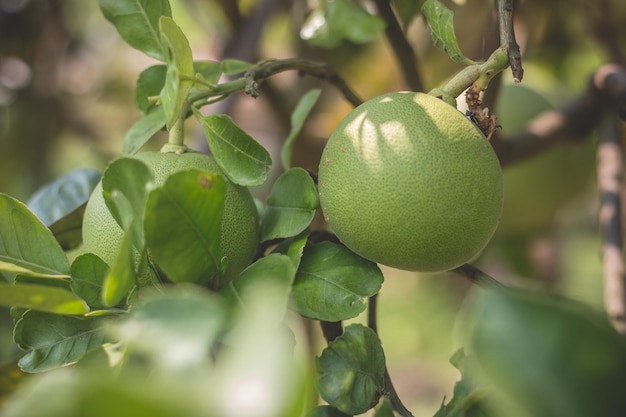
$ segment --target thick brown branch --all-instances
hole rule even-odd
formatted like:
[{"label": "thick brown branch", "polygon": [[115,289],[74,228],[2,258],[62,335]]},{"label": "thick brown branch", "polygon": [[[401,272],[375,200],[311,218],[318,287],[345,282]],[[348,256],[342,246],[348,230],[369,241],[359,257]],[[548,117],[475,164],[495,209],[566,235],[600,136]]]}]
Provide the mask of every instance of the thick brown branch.
[{"label": "thick brown branch", "polygon": [[424,91],[424,87],[417,65],[417,59],[414,51],[407,39],[394,13],[389,0],[375,0],[379,15],[386,21],[386,35],[391,45],[403,71],[404,77],[411,90],[419,92]]},{"label": "thick brown branch", "polygon": [[500,28],[500,40],[501,46],[508,52],[509,62],[515,83],[521,82],[524,72],[522,66],[520,48],[516,41],[513,25],[513,0],[498,0],[499,30]]},{"label": "thick brown branch", "polygon": [[605,308],[609,318],[616,329],[622,333],[626,333],[626,271],[622,254],[623,250],[623,244],[621,214],[621,193],[623,189],[623,164],[624,152],[622,144],[623,131],[621,121],[612,115],[604,119],[600,129],[600,144],[598,150],[598,184],[600,192],[599,226],[603,242],[602,251],[602,259],[604,275],[604,294]]},{"label": "thick brown branch", "polygon": [[590,78],[586,89],[582,95],[565,108],[561,110],[544,112],[531,121],[525,131],[507,138],[502,137],[499,133],[495,134],[491,142],[503,166],[525,159],[542,151],[560,141],[583,140],[598,126],[607,108],[615,108],[622,119],[626,119],[626,70],[616,65],[610,64],[602,67]]}]

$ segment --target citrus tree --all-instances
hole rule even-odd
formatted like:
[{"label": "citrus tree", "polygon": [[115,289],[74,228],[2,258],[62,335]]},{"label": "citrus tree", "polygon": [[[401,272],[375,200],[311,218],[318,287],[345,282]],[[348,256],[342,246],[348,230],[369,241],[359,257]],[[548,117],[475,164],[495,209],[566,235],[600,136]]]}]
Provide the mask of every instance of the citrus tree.
[{"label": "citrus tree", "polygon": [[[23,355],[0,369],[1,416],[291,416],[336,417],[367,414],[381,417],[418,415],[388,369],[392,347],[381,336],[377,305],[386,280],[450,279],[470,284],[458,300],[456,326],[439,330],[459,337],[449,360],[457,378],[435,408],[420,413],[437,417],[486,416],[622,416],[626,414],[626,318],[620,215],[622,123],[626,81],[618,35],[605,35],[613,29],[608,0],[591,7],[592,33],[609,52],[605,63],[600,62],[576,100],[555,100],[557,79],[527,78],[514,28],[514,1],[483,2],[480,7],[454,6],[461,14],[482,9],[486,29],[475,25],[465,34],[482,33],[484,58],[470,60],[459,47],[451,8],[436,0],[286,2],[279,11],[306,6],[305,20],[292,19],[302,45],[315,51],[280,59],[256,51],[245,58],[200,59],[168,0],[99,0],[99,9],[123,41],[152,60],[138,75],[134,91],[139,117],[117,143],[119,151],[102,172],[89,168],[77,169],[40,188],[27,202],[0,193],[0,305],[10,308],[13,341]],[[528,254],[555,224],[555,215],[569,200],[586,193],[598,150],[599,217],[606,309],[574,299],[541,278],[541,263]],[[402,82],[363,99],[337,68],[349,68],[351,50],[359,54],[384,35],[398,60]],[[282,141],[258,140],[241,126],[246,117],[228,105],[234,97],[260,98],[248,106],[265,106],[264,96],[288,113],[287,133]],[[240,30],[243,21],[272,30],[271,2],[214,2],[209,9]],[[320,106],[338,114],[313,163],[298,161],[297,149],[305,139],[307,125],[320,123]],[[299,75],[293,103],[281,105],[273,80],[290,73]],[[426,28],[429,48],[418,57],[415,41]],[[385,72],[385,63],[369,64],[368,73]]]}]

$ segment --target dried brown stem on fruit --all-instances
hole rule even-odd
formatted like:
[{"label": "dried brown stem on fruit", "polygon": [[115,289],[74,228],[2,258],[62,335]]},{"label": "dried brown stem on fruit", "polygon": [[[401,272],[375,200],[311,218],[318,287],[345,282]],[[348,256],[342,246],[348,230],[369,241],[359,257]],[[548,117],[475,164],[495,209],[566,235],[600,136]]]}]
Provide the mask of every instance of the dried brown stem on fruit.
[{"label": "dried brown stem on fruit", "polygon": [[480,90],[476,84],[474,84],[466,91],[466,101],[468,108],[468,110],[466,114],[469,119],[476,124],[489,141],[498,127],[496,120],[496,115],[494,114],[488,115],[488,109],[482,107],[482,103],[480,97]]}]

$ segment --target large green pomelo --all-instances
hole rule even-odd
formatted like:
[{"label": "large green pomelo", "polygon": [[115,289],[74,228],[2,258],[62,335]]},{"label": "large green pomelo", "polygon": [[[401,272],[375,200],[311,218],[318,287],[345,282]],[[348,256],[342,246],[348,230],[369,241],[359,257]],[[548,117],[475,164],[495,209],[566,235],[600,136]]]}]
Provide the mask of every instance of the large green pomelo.
[{"label": "large green pomelo", "polygon": [[400,269],[420,271],[441,271],[455,268],[475,257],[487,244],[497,227],[501,212],[503,197],[501,169],[495,153],[483,134],[459,111],[435,97],[423,93],[395,92],[369,100],[349,113],[333,132],[322,155],[319,170],[319,190],[322,209],[331,229],[346,246],[369,260]]},{"label": "large green pomelo", "polygon": [[[222,258],[226,258],[226,269],[223,277],[213,277],[215,285],[220,286],[237,275],[250,263],[255,253],[259,238],[258,215],[252,196],[247,188],[229,182],[225,197],[220,246]],[[94,190],[86,206],[83,223],[83,239],[85,251],[95,253],[111,266],[117,254],[123,237],[123,232],[109,211],[102,195],[102,186],[100,182]],[[133,156],[151,168],[157,186],[163,184],[170,174],[193,168],[205,170],[211,173],[223,174],[215,161],[211,156],[195,152],[188,152],[181,154],[147,151]]]}]

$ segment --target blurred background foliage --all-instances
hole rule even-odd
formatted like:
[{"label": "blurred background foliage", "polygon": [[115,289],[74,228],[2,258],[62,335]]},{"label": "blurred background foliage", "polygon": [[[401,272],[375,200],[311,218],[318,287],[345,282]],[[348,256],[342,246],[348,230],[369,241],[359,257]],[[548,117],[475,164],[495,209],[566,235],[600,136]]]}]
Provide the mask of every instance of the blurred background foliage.
[{"label": "blurred background foliage", "polygon": [[[121,154],[124,133],[140,115],[134,103],[134,84],[140,72],[154,62],[122,42],[112,25],[103,18],[95,0],[0,0],[0,191],[25,201],[37,188],[74,169],[88,167],[102,170],[110,159]],[[330,39],[321,47],[305,41],[303,27],[322,0],[171,0],[174,18],[189,37],[195,60],[218,60],[232,58],[253,61],[269,58],[305,57],[329,63],[364,100],[382,93],[409,88],[384,32],[364,43]],[[534,171],[521,183],[540,184],[544,175],[562,175],[555,186],[575,189],[550,206],[537,228],[524,227],[524,233],[501,230],[478,261],[482,268],[502,280],[525,279],[530,286],[542,285],[601,309],[602,305],[602,279],[596,216],[597,196],[594,186],[593,137],[582,159],[574,164],[575,178],[558,169],[546,174]],[[459,373],[447,362],[460,343],[455,339],[457,315],[469,286],[461,277],[450,274],[420,274],[384,269],[386,280],[379,302],[379,328],[390,371],[401,396],[416,416],[433,416],[445,396],[449,396]],[[591,71],[615,57],[602,36],[620,36],[615,43],[626,45],[626,34],[600,33],[613,27],[626,27],[626,3],[620,2],[572,0],[517,0],[516,34],[522,49],[526,72],[523,84],[539,92],[552,106],[561,107],[582,91]],[[240,94],[206,108],[208,112],[230,114],[240,126],[269,149],[276,162],[282,141],[289,131],[289,116],[297,100],[312,86],[324,88],[322,96],[294,148],[293,163],[315,171],[326,138],[351,107],[332,87],[294,73],[283,73],[263,83],[258,100]],[[460,0],[445,2],[455,13],[456,33],[463,52],[472,59],[485,58],[494,48],[493,0]],[[461,67],[432,45],[429,31],[419,15],[404,27],[417,56],[418,68],[426,90],[442,84]],[[12,326],[7,310],[0,311],[0,363],[10,367],[18,354],[10,339]],[[509,219],[512,223],[545,204],[532,193],[521,198],[528,206]],[[188,123],[188,145],[203,150],[206,146],[201,127]],[[397,10],[419,10],[422,1],[396,0]],[[513,108],[506,110],[523,119],[528,112],[517,114],[515,106],[524,106],[522,101],[512,100]],[[159,133],[148,146],[157,149],[166,138]],[[267,186],[254,190],[257,197],[264,198]],[[375,11],[373,1],[356,2]],[[512,127],[502,122],[502,132],[506,135]],[[509,75],[504,73],[502,82],[510,84]],[[573,164],[569,155],[560,163]],[[274,172],[280,173],[279,163],[275,162]],[[0,384],[12,384],[8,376]]]}]

